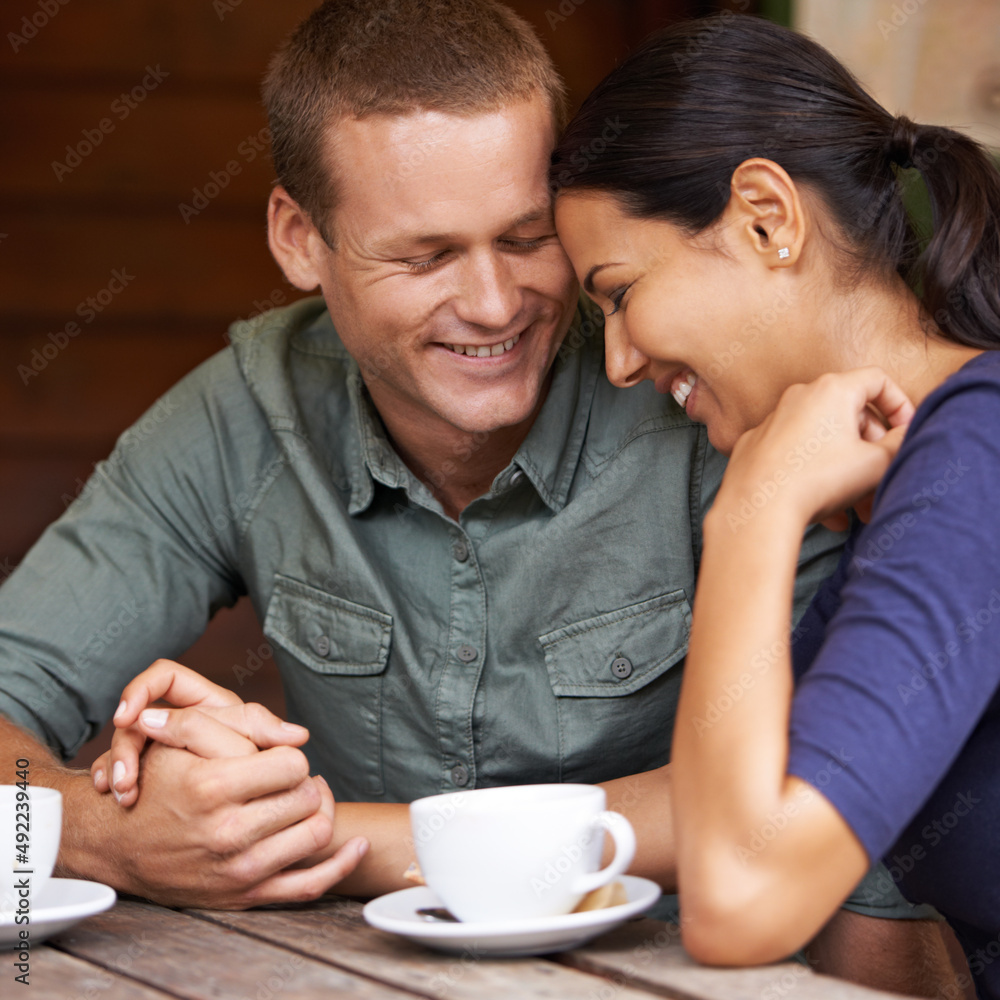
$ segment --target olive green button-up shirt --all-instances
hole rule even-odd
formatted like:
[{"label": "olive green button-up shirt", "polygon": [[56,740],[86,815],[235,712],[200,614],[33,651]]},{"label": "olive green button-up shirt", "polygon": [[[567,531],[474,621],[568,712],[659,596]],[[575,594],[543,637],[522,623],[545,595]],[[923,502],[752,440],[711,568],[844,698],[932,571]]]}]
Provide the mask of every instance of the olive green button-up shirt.
[{"label": "olive green button-up shirt", "polygon": [[[48,530],[0,591],[0,710],[69,756],[109,718],[126,683],[159,656],[181,659],[215,610],[250,595],[285,687],[289,717],[312,730],[306,753],[340,800],[398,801],[457,788],[525,782],[598,781],[653,768],[667,762],[700,546],[700,523],[720,480],[724,460],[709,447],[704,429],[648,384],[624,391],[611,386],[604,373],[600,321],[582,307],[559,358],[543,409],[519,450],[488,491],[453,520],[396,454],[321,300],[312,298],[232,328],[232,344],[181,381],[124,435],[66,514]],[[817,529],[806,538],[797,594],[798,611],[835,563],[841,538]],[[457,465],[490,440],[483,434],[450,460]]]}]

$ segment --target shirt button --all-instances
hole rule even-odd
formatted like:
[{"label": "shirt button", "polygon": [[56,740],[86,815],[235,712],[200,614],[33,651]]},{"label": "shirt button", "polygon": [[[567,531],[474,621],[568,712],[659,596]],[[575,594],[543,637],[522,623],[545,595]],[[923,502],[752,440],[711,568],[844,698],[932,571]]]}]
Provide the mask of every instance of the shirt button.
[{"label": "shirt button", "polygon": [[319,656],[324,658],[328,656],[330,651],[330,641],[328,636],[324,635],[319,635],[311,640],[311,645],[314,652]]},{"label": "shirt button", "polygon": [[463,563],[467,561],[469,557],[469,548],[466,542],[460,538],[455,541],[452,549],[454,558],[458,561]]},{"label": "shirt button", "polygon": [[459,647],[457,651],[458,658],[463,662],[468,663],[474,661],[478,655],[478,650],[473,646],[465,644]]},{"label": "shirt button", "polygon": [[519,482],[523,475],[523,472],[519,469],[515,469],[511,474],[508,482],[510,486],[514,486]]},{"label": "shirt button", "polygon": [[451,778],[454,784],[459,787],[465,787],[469,782],[469,771],[464,765],[460,764],[452,768],[451,773]]},{"label": "shirt button", "polygon": [[611,667],[611,671],[616,678],[621,679],[626,679],[633,673],[633,666],[629,659],[622,657],[618,657],[613,660]]}]

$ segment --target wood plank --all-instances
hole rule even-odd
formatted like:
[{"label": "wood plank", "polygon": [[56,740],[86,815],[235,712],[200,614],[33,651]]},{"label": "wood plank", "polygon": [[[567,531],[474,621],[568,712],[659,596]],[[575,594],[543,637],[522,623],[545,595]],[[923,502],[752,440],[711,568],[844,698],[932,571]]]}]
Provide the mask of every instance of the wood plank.
[{"label": "wood plank", "polygon": [[5,315],[2,319],[5,330],[16,330],[25,320],[50,321],[55,332],[71,321],[87,320],[88,302],[108,290],[117,270],[121,289],[91,322],[112,318],[118,324],[154,321],[161,325],[169,322],[230,323],[233,318],[250,314],[253,302],[289,288],[267,248],[265,208],[262,204],[258,219],[225,218],[207,210],[187,227],[176,213],[124,216],[83,212],[72,214],[54,205],[43,212],[9,208],[0,218],[0,230],[10,235],[1,244],[0,297]]},{"label": "wood plank", "polygon": [[[648,919],[629,923],[583,948],[560,956],[559,961],[573,968],[605,977],[611,986],[625,985],[679,1000],[891,1000],[899,995],[862,987],[833,977],[818,974],[795,961],[750,968],[714,968],[698,964],[683,950],[678,925]],[[603,1000],[601,993],[591,1000]],[[608,1000],[618,993],[608,993]]]},{"label": "wood plank", "polygon": [[[595,1000],[604,984],[593,976],[558,966],[542,958],[491,959],[469,952],[460,956],[439,953],[367,925],[361,914],[362,905],[354,900],[328,898],[300,906],[239,912],[230,911],[188,910],[208,922],[221,925],[291,948],[344,969],[431,997],[449,1000],[496,1000],[547,998],[563,1000]],[[648,1000],[648,994],[626,987],[613,993],[615,1000]]]},{"label": "wood plank", "polygon": [[91,471],[90,463],[84,459],[74,458],[65,459],[29,458],[10,459],[0,456],[0,583],[9,574],[8,570],[20,560],[48,524],[60,516],[68,505],[69,498],[75,496],[78,484],[84,481]]},{"label": "wood plank", "polygon": [[[257,84],[279,42],[317,5],[315,0],[285,0],[280,4],[251,3],[240,0],[169,6],[157,0],[78,0],[66,6],[25,43],[5,41],[4,73],[14,80],[65,75],[124,78],[148,62],[160,62],[181,77],[217,84]],[[564,73],[575,96],[583,97],[613,66],[616,58],[654,26],[688,15],[701,8],[690,0],[625,0],[597,5],[549,0],[510,0],[510,6],[532,23]],[[25,3],[5,19],[4,31],[19,34],[25,17],[36,13],[37,3]]]},{"label": "wood plank", "polygon": [[[25,995],[34,1000],[66,1000],[72,996],[80,1000],[169,1000],[169,995],[124,977],[118,970],[105,969],[46,946],[33,951],[30,961],[29,988]],[[131,960],[126,950],[119,963],[126,967]]]},{"label": "wood plank", "polygon": [[[98,317],[91,326],[79,322],[80,334],[60,339],[66,321],[43,326],[33,321],[8,330],[0,341],[0,458],[54,457],[83,457],[93,462],[105,457],[118,435],[140,417],[168,389],[208,357],[225,348],[228,321],[186,325],[152,324],[148,327],[112,324],[110,318]],[[279,296],[286,303],[293,300],[282,291]]]},{"label": "wood plank", "polygon": [[[168,4],[158,0],[63,0],[59,12],[48,18],[39,13],[38,0],[24,0],[15,6],[10,4],[4,19],[5,74],[19,77],[58,76],[129,76],[138,67],[157,60],[180,76],[215,82],[258,81],[271,54],[285,35],[317,5],[315,0],[284,0],[280,3],[245,2],[241,0],[225,0],[217,5],[210,0],[198,3]],[[33,38],[27,39],[22,18],[37,16],[41,25]],[[8,39],[8,31],[18,35],[25,43]]]},{"label": "wood plank", "polygon": [[571,108],[575,110],[583,99],[612,68],[629,45],[629,27],[633,14],[634,1],[593,4],[555,0],[510,0],[509,5],[532,24],[564,77],[568,89]]},{"label": "wood plank", "polygon": [[332,966],[183,913],[131,900],[120,900],[113,909],[85,921],[53,940],[54,947],[108,969],[119,969],[124,954],[131,960],[125,972],[134,980],[159,987],[183,1000],[215,1000],[219,997],[251,997],[267,991],[303,1000],[328,1000],[333,995],[356,997],[360,1000],[401,1000],[411,994],[343,972]]},{"label": "wood plank", "polygon": [[180,90],[169,75],[132,109],[119,96],[149,78],[140,65],[132,83],[98,86],[37,86],[13,89],[4,101],[5,128],[0,131],[0,160],[6,165],[0,183],[0,199],[102,199],[110,207],[154,202],[183,222],[180,205],[188,205],[185,214],[194,224],[197,192],[206,197],[222,187],[202,212],[220,214],[236,208],[260,213],[266,204],[273,178],[265,116],[255,87],[244,94],[210,94]]}]

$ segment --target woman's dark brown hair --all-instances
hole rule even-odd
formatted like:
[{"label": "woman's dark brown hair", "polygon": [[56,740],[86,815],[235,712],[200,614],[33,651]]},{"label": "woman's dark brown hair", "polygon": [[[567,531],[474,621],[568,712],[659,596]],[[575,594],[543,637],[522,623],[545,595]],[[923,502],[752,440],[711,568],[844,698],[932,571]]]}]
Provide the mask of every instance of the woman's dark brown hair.
[{"label": "woman's dark brown hair", "polygon": [[[694,235],[718,220],[729,200],[732,171],[747,157],[765,157],[781,165],[792,178],[820,194],[839,228],[849,279],[898,273],[918,291],[925,311],[946,337],[960,344],[989,349],[1000,345],[1000,173],[988,154],[970,138],[948,128],[916,124],[883,109],[830,53],[808,38],[758,18],[725,14],[681,23],[652,36],[597,87],[568,126],[554,154],[550,181],[555,192],[594,190],[611,192],[634,217],[667,219]],[[933,233],[924,248],[908,217],[902,194],[902,179],[911,168],[920,172],[933,213]]]}]

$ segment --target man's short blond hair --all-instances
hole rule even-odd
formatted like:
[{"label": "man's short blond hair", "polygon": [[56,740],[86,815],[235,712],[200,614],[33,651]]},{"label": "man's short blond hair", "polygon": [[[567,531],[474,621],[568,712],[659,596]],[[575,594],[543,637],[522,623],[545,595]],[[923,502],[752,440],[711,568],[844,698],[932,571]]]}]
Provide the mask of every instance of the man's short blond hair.
[{"label": "man's short blond hair", "polygon": [[325,235],[336,200],[336,181],[324,152],[339,119],[426,110],[471,114],[493,111],[542,93],[552,108],[555,134],[566,124],[566,89],[551,59],[531,26],[502,3],[487,0],[327,0],[295,29],[273,59],[263,85],[277,179]]}]

